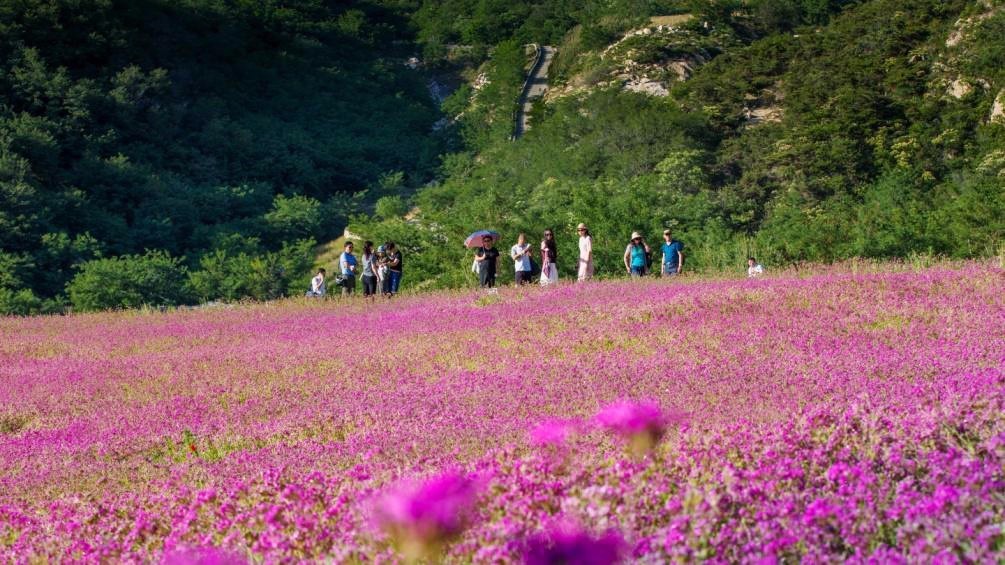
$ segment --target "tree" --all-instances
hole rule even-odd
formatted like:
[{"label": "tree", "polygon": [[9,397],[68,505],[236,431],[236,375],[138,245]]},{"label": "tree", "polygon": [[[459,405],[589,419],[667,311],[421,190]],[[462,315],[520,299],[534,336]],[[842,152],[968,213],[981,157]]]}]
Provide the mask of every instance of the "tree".
[{"label": "tree", "polygon": [[179,258],[175,258],[162,251],[149,251],[142,255],[130,255],[92,260],[83,264],[78,274],[72,279],[67,288],[73,306],[80,311],[89,311],[119,308],[135,308],[143,306],[173,306],[186,303],[191,297],[186,282],[187,270]]},{"label": "tree", "polygon": [[281,241],[307,237],[318,237],[322,224],[321,202],[313,198],[297,195],[288,197],[281,194],[275,197],[271,211],[263,216],[269,229],[270,235]]}]

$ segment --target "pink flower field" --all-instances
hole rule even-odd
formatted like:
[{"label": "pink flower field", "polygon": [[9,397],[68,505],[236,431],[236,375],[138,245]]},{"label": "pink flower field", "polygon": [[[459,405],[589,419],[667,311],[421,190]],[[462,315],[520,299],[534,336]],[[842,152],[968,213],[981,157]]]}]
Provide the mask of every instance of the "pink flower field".
[{"label": "pink flower field", "polygon": [[411,296],[377,304],[291,301],[164,313],[134,312],[0,320],[0,562],[391,562],[404,561],[582,563],[694,561],[733,562],[1003,562],[1005,556],[1005,271],[973,262],[916,270],[901,266],[838,267],[772,279],[620,282]]}]

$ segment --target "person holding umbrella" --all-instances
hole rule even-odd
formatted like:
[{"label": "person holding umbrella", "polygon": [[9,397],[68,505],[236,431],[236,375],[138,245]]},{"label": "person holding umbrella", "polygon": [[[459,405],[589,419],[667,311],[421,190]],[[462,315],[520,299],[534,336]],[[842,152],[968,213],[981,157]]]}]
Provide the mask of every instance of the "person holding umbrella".
[{"label": "person holding umbrella", "polygon": [[498,233],[491,231],[483,230],[472,234],[465,240],[465,246],[470,248],[475,247],[475,260],[481,288],[493,288],[495,284],[496,273],[497,273],[500,254],[499,250],[494,247],[494,243],[499,237]]}]

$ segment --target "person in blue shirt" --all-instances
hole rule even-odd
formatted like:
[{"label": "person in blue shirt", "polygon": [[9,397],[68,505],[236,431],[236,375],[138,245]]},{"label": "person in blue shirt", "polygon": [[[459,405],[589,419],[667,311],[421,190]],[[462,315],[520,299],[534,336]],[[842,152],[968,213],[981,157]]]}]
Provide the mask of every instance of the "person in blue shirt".
[{"label": "person in blue shirt", "polygon": [[355,288],[357,264],[357,260],[353,253],[353,242],[347,242],[344,248],[344,252],[340,255],[339,264],[343,276],[342,295],[347,296],[352,294]]},{"label": "person in blue shirt", "polygon": [[645,242],[641,234],[636,231],[631,234],[631,240],[624,253],[624,262],[627,272],[633,277],[641,277],[645,275],[647,263],[647,257],[650,252],[649,246]]},{"label": "person in blue shirt", "polygon": [[680,241],[673,239],[671,229],[666,229],[663,233],[664,241],[662,248],[662,275],[667,277],[679,275],[682,271],[683,263],[684,262],[683,251],[684,246]]}]

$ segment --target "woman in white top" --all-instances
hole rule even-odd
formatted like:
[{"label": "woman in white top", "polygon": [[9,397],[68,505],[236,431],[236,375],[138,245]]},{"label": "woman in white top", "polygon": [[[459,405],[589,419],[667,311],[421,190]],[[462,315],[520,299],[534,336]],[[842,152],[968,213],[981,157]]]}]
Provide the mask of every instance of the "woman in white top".
[{"label": "woman in white top", "polygon": [[577,277],[580,282],[588,280],[594,275],[594,268],[592,250],[592,238],[585,223],[580,223],[577,228],[579,236],[579,252],[578,275]]},{"label": "woman in white top", "polygon": [[312,278],[311,283],[311,287],[307,294],[308,296],[317,297],[323,297],[326,293],[326,287],[325,280],[326,270],[323,268],[319,268],[315,277]]}]

